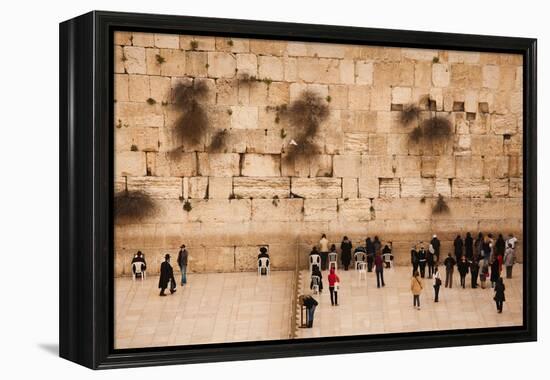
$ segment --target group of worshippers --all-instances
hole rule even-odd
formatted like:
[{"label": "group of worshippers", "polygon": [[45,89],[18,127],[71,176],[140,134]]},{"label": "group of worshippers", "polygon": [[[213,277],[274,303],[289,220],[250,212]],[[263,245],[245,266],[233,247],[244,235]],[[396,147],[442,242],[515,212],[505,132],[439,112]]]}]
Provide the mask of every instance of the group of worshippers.
[{"label": "group of worshippers", "polygon": [[[460,278],[460,284],[461,288],[466,288],[466,277],[469,272],[471,276],[470,288],[477,288],[479,278],[481,288],[485,288],[488,278],[495,293],[494,298],[498,312],[501,313],[505,299],[505,285],[501,276],[503,265],[506,269],[506,278],[512,278],[513,266],[516,261],[515,249],[518,240],[513,234],[509,234],[506,240],[501,233],[495,240],[493,233],[485,234],[479,232],[475,240],[468,231],[464,239],[458,234],[453,242],[454,253],[449,252],[447,257],[442,261],[446,270],[445,279],[445,288],[452,288],[454,269],[456,265]],[[435,297],[433,301],[438,302],[439,292],[442,282],[437,266],[440,261],[441,242],[434,234],[426,250],[422,241],[419,245],[413,245],[411,252],[411,260],[413,276],[411,282],[411,290],[413,294],[413,307],[420,308],[419,296],[423,286],[422,280],[426,275],[425,270],[428,266],[428,278],[433,279],[433,284]]]}]

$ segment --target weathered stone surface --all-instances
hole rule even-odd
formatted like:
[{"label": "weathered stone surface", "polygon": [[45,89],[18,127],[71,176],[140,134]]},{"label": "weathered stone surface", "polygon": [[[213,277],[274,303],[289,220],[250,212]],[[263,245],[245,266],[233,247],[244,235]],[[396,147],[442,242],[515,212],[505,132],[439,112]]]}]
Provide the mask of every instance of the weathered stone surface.
[{"label": "weathered stone surface", "polygon": [[337,214],[337,199],[304,199],[304,221],[329,221],[334,220]]},{"label": "weathered stone surface", "polygon": [[153,47],[154,45],[154,35],[149,33],[134,32],[133,34],[132,32],[132,46],[149,47]]},{"label": "weathered stone surface", "polygon": [[458,156],[455,158],[456,178],[481,178],[483,175],[483,159],[479,156]]},{"label": "weathered stone surface", "polygon": [[407,87],[394,87],[392,90],[392,104],[400,104],[404,105],[410,103],[412,99],[412,92],[411,88]]},{"label": "weathered stone surface", "polygon": [[353,199],[358,198],[358,179],[356,178],[343,178],[342,181],[342,197],[345,199]]},{"label": "weathered stone surface", "polygon": [[482,179],[464,178],[458,178],[453,180],[452,185],[452,197],[464,198],[471,197],[476,198],[480,198],[487,197],[490,191],[490,184],[489,180]]},{"label": "weathered stone surface", "polygon": [[432,178],[427,178],[414,177],[410,178],[401,178],[400,189],[400,195],[402,198],[411,197],[429,197],[433,196],[435,191],[435,180]]},{"label": "weathered stone surface", "polygon": [[387,177],[385,178],[393,177],[394,173],[394,165],[393,160],[391,156],[379,155],[362,155],[362,166],[361,177]]},{"label": "weathered stone surface", "polygon": [[173,177],[143,177],[129,176],[127,179],[127,187],[128,191],[139,191],[148,194],[151,198],[168,199],[178,199],[182,194],[182,179]]},{"label": "weathered stone surface", "polygon": [[447,155],[438,157],[436,169],[436,177],[445,178],[453,178],[456,176],[455,165],[455,157]]},{"label": "weathered stone surface", "polygon": [[196,46],[195,50],[200,51],[212,51],[216,49],[215,42],[215,37],[201,36],[182,35],[180,38],[180,48],[186,50],[193,49],[193,46]]},{"label": "weathered stone surface", "polygon": [[186,199],[190,198],[193,199],[204,199],[209,198],[208,195],[209,190],[208,181],[208,177],[184,177],[183,180],[183,197]]},{"label": "weathered stone surface", "polygon": [[452,193],[451,185],[451,181],[450,179],[442,178],[436,178],[435,181],[434,196],[438,196],[440,193],[443,197],[447,198],[451,197]]},{"label": "weathered stone surface", "polygon": [[234,56],[228,53],[220,52],[208,52],[208,76],[215,78],[231,78],[235,76],[236,62]]},{"label": "weathered stone surface", "polygon": [[415,156],[395,156],[395,175],[399,177],[420,177],[421,171],[421,162],[419,157]]},{"label": "weathered stone surface", "polygon": [[280,176],[281,172],[280,170],[281,166],[281,156],[279,155],[245,154],[243,159],[241,175],[245,176],[254,177],[258,177],[262,176],[267,177],[275,177]]},{"label": "weathered stone surface", "polygon": [[371,203],[370,199],[351,199],[347,200],[343,199],[338,199],[338,217],[341,222],[359,222],[368,221],[372,219]]},{"label": "weathered stone surface", "polygon": [[336,177],[351,177],[356,178],[360,176],[361,168],[361,155],[335,155],[333,158],[333,175]]},{"label": "weathered stone surface", "polygon": [[343,84],[354,84],[355,82],[355,65],[353,61],[347,60],[341,60],[339,66],[339,77],[340,81],[339,82]]},{"label": "weathered stone surface", "polygon": [[448,58],[449,62],[454,63],[467,63],[472,64],[481,62],[480,61],[480,53],[478,52],[456,51],[449,51],[448,54]]},{"label": "weathered stone surface", "polygon": [[509,169],[508,171],[509,160],[507,156],[488,156],[483,158],[483,178],[505,178],[509,176]]},{"label": "weathered stone surface", "polygon": [[504,178],[500,179],[495,178],[490,180],[490,192],[493,197],[503,197],[508,196],[509,192],[509,180],[508,178]]},{"label": "weathered stone surface", "polygon": [[136,127],[132,128],[115,128],[115,152],[128,151],[158,151],[158,147],[159,137],[158,128],[154,127]]},{"label": "weathered stone surface", "polygon": [[208,184],[208,197],[211,199],[230,199],[233,189],[233,179],[230,177],[209,177]]},{"label": "weathered stone surface", "polygon": [[328,199],[335,198],[341,198],[342,194],[342,182],[340,178],[324,178],[320,177],[318,178],[292,178],[291,185],[291,189],[292,193],[300,197],[307,198],[324,198]]},{"label": "weathered stone surface", "polygon": [[251,210],[251,200],[240,200],[236,199],[232,200],[214,199],[209,199],[207,200],[190,200],[191,210],[187,212],[189,221],[202,222],[206,223],[211,222],[242,222],[250,220]]},{"label": "weathered stone surface", "polygon": [[414,86],[421,88],[430,88],[432,85],[432,64],[428,62],[417,62],[414,67]]},{"label": "weathered stone surface", "polygon": [[373,82],[373,63],[366,61],[355,61],[355,77],[356,75],[355,82],[357,84],[362,84],[371,85]]},{"label": "weathered stone surface", "polygon": [[370,101],[371,95],[371,90],[370,86],[364,85],[350,85],[348,88],[348,102],[350,110],[369,110]]},{"label": "weathered stone surface", "polygon": [[501,155],[503,151],[503,140],[502,136],[496,135],[471,135],[471,149],[473,155]]},{"label": "weathered stone surface", "polygon": [[438,51],[436,50],[423,49],[403,48],[402,51],[402,56],[409,59],[413,60],[422,61],[433,61],[434,57],[438,57]]},{"label": "weathered stone surface", "polygon": [[195,176],[198,174],[197,169],[197,156],[195,153],[179,152],[173,152],[169,153],[163,152],[155,155],[154,167],[152,169],[152,175],[159,176],[186,177]]},{"label": "weathered stone surface", "polygon": [[207,71],[208,57],[206,52],[186,51],[186,62],[185,69],[187,75],[195,77],[207,77]]},{"label": "weathered stone surface", "polygon": [[122,51],[122,55],[121,59],[123,63],[125,71],[129,74],[146,74],[145,48],[129,46],[125,46]]},{"label": "weathered stone surface", "polygon": [[275,200],[267,199],[252,199],[252,221],[299,221],[303,219],[303,213],[302,211],[304,200],[295,198],[293,199],[273,199]]},{"label": "weathered stone surface", "polygon": [[379,194],[380,198],[398,198],[400,195],[400,182],[399,178],[379,178]]},{"label": "weathered stone surface", "polygon": [[129,76],[125,74],[115,74],[114,79],[114,99],[117,101],[129,101]]},{"label": "weathered stone surface", "polygon": [[202,176],[227,177],[236,176],[240,175],[239,162],[239,154],[227,153],[198,153],[198,174]]},{"label": "weathered stone surface", "polygon": [[265,78],[276,81],[280,81],[284,79],[284,67],[282,58],[270,56],[259,56],[258,60],[259,72],[259,77],[263,79]]},{"label": "weathered stone surface", "polygon": [[232,52],[237,53],[249,52],[250,48],[250,40],[248,39],[234,38],[216,37],[216,51]]},{"label": "weathered stone surface", "polygon": [[368,133],[352,132],[345,132],[344,135],[344,152],[347,153],[356,153],[354,154],[368,153],[368,149],[369,135]]},{"label": "weathered stone surface", "polygon": [[168,102],[170,100],[171,86],[171,82],[169,78],[153,76],[149,76],[150,93],[150,97],[158,103]]},{"label": "weathered stone surface", "polygon": [[178,35],[168,34],[155,34],[154,37],[154,43],[156,47],[161,48],[178,49],[180,48],[179,43],[179,37]]},{"label": "weathered stone surface", "polygon": [[231,123],[231,128],[242,129],[254,129],[258,127],[258,111],[257,107],[239,106],[232,106]]},{"label": "weathered stone surface", "polygon": [[377,128],[377,112],[359,110],[355,111],[350,111],[344,110],[341,113],[342,130],[346,132],[376,132]]},{"label": "weathered stone surface", "polygon": [[358,182],[359,192],[359,198],[377,198],[379,195],[379,179],[376,177],[361,177]]},{"label": "weathered stone surface", "polygon": [[235,177],[233,180],[233,194],[238,198],[240,197],[245,198],[280,198],[278,199],[289,198],[290,194],[290,179],[285,177],[281,178],[265,177]]},{"label": "weathered stone surface", "polygon": [[506,134],[513,134],[517,133],[517,128],[518,128],[516,116],[512,114],[507,114],[505,115],[492,115],[491,120],[491,128],[494,133],[499,135]]},{"label": "weathered stone surface", "polygon": [[509,181],[509,196],[511,197],[522,198],[523,196],[523,179],[521,178],[510,178]]},{"label": "weathered stone surface", "polygon": [[160,64],[160,69],[161,75],[166,76],[184,76],[186,73],[186,55],[185,51],[178,50],[174,49],[160,49],[159,55],[164,59],[164,63]]},{"label": "weathered stone surface", "polygon": [[287,42],[283,41],[264,40],[256,39],[250,39],[250,52],[263,55],[267,55],[282,56],[286,51],[287,46]]},{"label": "weathered stone surface", "polygon": [[115,176],[146,176],[146,157],[144,152],[131,152],[117,152],[115,160]]},{"label": "weathered stone surface", "polygon": [[465,64],[461,63],[457,63],[455,64],[451,64],[451,86],[463,89],[467,88],[471,89],[476,88],[480,88],[482,85],[482,71],[480,66],[478,65]]}]

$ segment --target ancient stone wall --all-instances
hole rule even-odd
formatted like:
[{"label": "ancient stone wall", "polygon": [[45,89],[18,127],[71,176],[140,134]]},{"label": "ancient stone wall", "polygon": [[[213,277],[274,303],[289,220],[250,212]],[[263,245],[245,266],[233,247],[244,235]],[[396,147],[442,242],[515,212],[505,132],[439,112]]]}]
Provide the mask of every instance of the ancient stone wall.
[{"label": "ancient stone wall", "polygon": [[[522,240],[522,59],[519,55],[206,37],[116,32],[115,37],[115,190],[143,191],[155,201],[156,214],[136,220],[115,222],[116,275],[129,274],[132,254],[139,249],[144,252],[154,273],[166,252],[176,256],[180,244],[186,243],[190,252],[191,272],[255,270],[258,246],[269,245],[274,270],[304,267],[308,253],[323,232],[336,244],[347,234],[356,243],[376,234],[384,241],[393,241],[397,263],[408,263],[410,246],[420,240],[428,241],[434,232],[440,236],[446,254],[456,233],[476,232],[513,233]],[[288,147],[300,127],[273,113],[273,108],[297,100],[306,89],[318,94],[327,104],[330,112],[315,138],[320,150],[315,156],[288,160]],[[202,104],[207,111],[209,128],[197,144],[175,140],[172,129],[181,112],[174,106],[173,88],[193,78],[206,84],[208,92]],[[410,141],[411,127],[400,122],[403,106],[431,98],[430,109],[421,111],[420,118],[429,113],[451,120],[453,135],[443,142],[420,144]],[[432,209],[440,193],[450,209],[446,214],[434,214]],[[221,149],[210,149],[215,134],[226,129]],[[256,80],[240,81],[244,74]]]}]

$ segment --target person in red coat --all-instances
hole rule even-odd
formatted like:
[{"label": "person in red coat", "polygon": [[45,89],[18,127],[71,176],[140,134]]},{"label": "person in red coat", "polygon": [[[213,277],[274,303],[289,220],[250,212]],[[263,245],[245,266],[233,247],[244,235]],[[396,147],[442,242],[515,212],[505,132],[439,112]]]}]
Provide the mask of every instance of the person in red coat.
[{"label": "person in red coat", "polygon": [[337,299],[338,288],[340,280],[338,276],[336,275],[334,267],[330,268],[330,273],[328,277],[329,287],[331,302],[332,306],[336,305],[337,307],[338,305],[338,297]]}]

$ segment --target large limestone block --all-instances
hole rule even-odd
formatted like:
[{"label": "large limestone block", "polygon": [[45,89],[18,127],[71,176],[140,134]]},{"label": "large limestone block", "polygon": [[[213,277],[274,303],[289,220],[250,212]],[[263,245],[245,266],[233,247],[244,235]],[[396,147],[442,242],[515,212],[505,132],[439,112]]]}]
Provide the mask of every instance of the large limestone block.
[{"label": "large limestone block", "polygon": [[185,66],[186,74],[193,77],[206,77],[207,75],[208,54],[205,52],[186,51],[186,64]]},{"label": "large limestone block", "polygon": [[521,218],[523,214],[523,205],[521,199],[513,198],[507,198],[491,199],[485,198],[483,199],[477,199],[472,201],[472,217],[478,219],[497,219],[504,220],[508,219]]},{"label": "large limestone block", "polygon": [[147,70],[146,68],[145,49],[141,47],[125,46],[122,51],[122,55],[121,59],[123,63],[125,71],[129,74],[146,74]]},{"label": "large limestone block", "polygon": [[149,76],[143,75],[129,75],[129,100],[135,102],[144,102],[151,97],[150,95],[150,91]]},{"label": "large limestone block", "polygon": [[508,156],[486,156],[483,160],[483,178],[507,178],[509,175],[509,160]]},{"label": "large limestone block", "polygon": [[400,188],[401,192],[400,194],[401,198],[415,197],[419,198],[424,197],[430,197],[434,195],[435,189],[435,180],[432,178],[427,178],[413,177],[411,178],[401,178]]},{"label": "large limestone block", "polygon": [[162,76],[166,76],[179,77],[185,76],[186,72],[186,52],[184,51],[173,49],[160,49],[160,56],[164,58],[164,62],[160,66],[160,71]]},{"label": "large limestone block", "polygon": [[216,37],[216,50],[218,51],[238,53],[246,53],[250,51],[250,40],[248,39],[234,38]]},{"label": "large limestone block", "polygon": [[283,56],[287,49],[287,42],[285,41],[264,40],[256,39],[250,39],[250,52],[255,54],[264,55]]},{"label": "large limestone block", "polygon": [[129,101],[129,75],[123,74],[114,74],[114,97],[115,101]]},{"label": "large limestone block", "polygon": [[471,149],[473,155],[482,155],[487,156],[494,155],[501,155],[503,152],[503,137],[500,135],[472,135],[471,140]]},{"label": "large limestone block", "polygon": [[483,175],[483,159],[479,156],[458,156],[455,158],[456,178],[481,178]]},{"label": "large limestone block", "polygon": [[370,110],[371,87],[366,85],[350,85],[348,88],[348,102],[350,110]]},{"label": "large limestone block", "polygon": [[410,87],[394,87],[392,90],[392,104],[400,104],[404,105],[410,103],[412,100],[412,91]]},{"label": "large limestone block", "polygon": [[450,70],[448,64],[440,63],[436,63],[432,65],[432,82],[435,87],[445,87],[449,86],[450,82]]},{"label": "large limestone block", "polygon": [[509,158],[508,169],[510,178],[511,177],[520,177],[522,174],[522,157],[518,155],[510,155]]},{"label": "large limestone block", "polygon": [[370,199],[351,199],[347,200],[343,199],[338,199],[338,215],[340,222],[361,222],[368,221],[372,219],[373,213],[371,209],[372,204]]},{"label": "large limestone block", "polygon": [[351,177],[356,178],[360,176],[361,170],[361,155],[337,155],[333,156],[333,175],[336,177]]},{"label": "large limestone block", "polygon": [[[393,220],[391,221],[409,220],[416,221],[430,219],[432,214],[432,208],[429,202],[421,203],[418,199],[410,198],[379,198],[373,200],[372,203],[375,210],[377,220]],[[395,228],[400,228],[398,223],[392,227]],[[418,229],[411,225],[411,230],[416,230]]]},{"label": "large limestone block", "polygon": [[462,89],[467,89],[480,88],[482,85],[482,73],[481,66],[461,63],[451,64],[451,86]]},{"label": "large limestone block", "polygon": [[408,154],[409,148],[409,138],[407,134],[387,134],[387,153],[393,155],[404,155]]},{"label": "large limestone block", "polygon": [[343,131],[348,132],[377,132],[377,112],[368,111],[360,110],[353,111],[343,110],[341,113],[341,123]]},{"label": "large limestone block", "polygon": [[444,197],[448,198],[451,197],[452,193],[451,184],[451,180],[446,178],[435,178],[435,181],[434,196],[438,196],[440,194]]},{"label": "large limestone block", "polygon": [[231,128],[242,129],[254,129],[258,127],[258,107],[242,106],[232,106],[231,123]]},{"label": "large limestone block", "polygon": [[385,155],[388,151],[387,135],[371,133],[369,136],[369,155]]},{"label": "large limestone block", "polygon": [[295,198],[291,199],[255,199],[251,200],[252,204],[252,221],[293,221],[295,222],[303,220],[303,199]]},{"label": "large limestone block", "polygon": [[159,48],[178,49],[180,48],[179,41],[179,37],[178,35],[168,34],[155,34],[154,37],[154,42],[155,46]]},{"label": "large limestone block", "polygon": [[423,49],[409,48],[403,48],[401,51],[402,57],[405,58],[417,61],[433,61],[434,58],[438,57],[438,51],[436,50]]},{"label": "large limestone block", "polygon": [[305,160],[308,161],[309,173],[309,177],[329,177],[333,175],[333,156],[326,154],[320,154],[311,159],[305,158],[301,161]]},{"label": "large limestone block", "polygon": [[468,197],[477,198],[482,198],[488,196],[490,189],[490,182],[489,180],[473,178],[458,178],[453,180],[452,185],[452,197],[464,198]]},{"label": "large limestone block", "polygon": [[153,47],[155,43],[154,38],[154,34],[149,33],[135,32],[133,33],[132,34],[132,44],[133,46],[146,47]]},{"label": "large limestone block", "polygon": [[158,151],[159,139],[159,132],[157,127],[135,127],[131,128],[119,128],[115,129],[115,152],[126,151],[147,151],[149,152]]},{"label": "large limestone block", "polygon": [[270,56],[258,56],[259,75],[260,79],[269,79],[275,81],[282,81],[284,78],[284,67],[282,58],[278,57]]},{"label": "large limestone block", "polygon": [[354,84],[355,82],[355,65],[353,61],[349,60],[341,60],[339,66],[339,75],[340,83],[345,84]]},{"label": "large limestone block", "polygon": [[233,180],[233,193],[238,199],[239,197],[246,198],[280,198],[278,199],[289,198],[290,194],[290,179],[286,177],[281,178],[265,177],[235,177]]},{"label": "large limestone block", "polygon": [[500,76],[499,89],[508,91],[514,89],[516,86],[516,79],[517,67],[508,65],[500,65]]},{"label": "large limestone block", "polygon": [[175,177],[197,176],[197,157],[195,153],[181,152],[172,152],[170,153],[162,152],[154,155],[154,164],[151,170],[151,174],[157,176],[162,176],[166,177],[170,176]]},{"label": "large limestone block", "polygon": [[[216,82],[216,103],[219,105],[229,106],[234,105],[238,103],[238,87],[235,82],[231,79],[218,79]],[[230,108],[226,108],[225,114],[231,113],[234,111]],[[257,111],[253,113],[257,115]]]},{"label": "large limestone block", "polygon": [[355,154],[368,153],[368,149],[369,135],[368,133],[354,132],[345,132],[344,135],[344,154]]},{"label": "large limestone block", "polygon": [[233,178],[229,177],[209,177],[208,182],[208,197],[211,199],[229,199],[232,193],[233,183]]},{"label": "large limestone block", "polygon": [[168,102],[170,99],[171,87],[171,83],[170,78],[168,78],[157,76],[149,76],[150,90],[150,94],[151,98],[155,100],[158,103]]},{"label": "large limestone block", "polygon": [[146,176],[146,157],[145,152],[136,152],[130,151],[128,152],[117,152],[115,159],[115,176]]},{"label": "large limestone block", "polygon": [[379,178],[370,176],[368,177],[363,177],[359,178],[358,185],[359,189],[359,198],[377,198],[379,195]]},{"label": "large limestone block", "polygon": [[324,178],[320,177],[318,178],[292,178],[291,185],[291,189],[292,193],[300,197],[307,198],[324,198],[328,199],[337,198],[341,198],[342,194],[342,183],[341,178]]},{"label": "large limestone block", "polygon": [[204,199],[208,198],[209,187],[208,184],[208,177],[184,177],[183,180],[183,197],[186,199],[190,198],[193,199]]},{"label": "large limestone block", "polygon": [[399,198],[400,194],[400,182],[399,178],[379,178],[379,194],[380,198]]},{"label": "large limestone block", "polygon": [[[373,87],[371,95],[370,109],[374,111],[385,111],[386,112],[391,110],[391,104],[392,88],[388,86],[376,86],[378,87]],[[380,116],[380,112],[379,112],[378,122],[379,124],[381,119]]]},{"label": "large limestone block", "polygon": [[123,47],[119,46],[115,46],[114,49],[114,72],[118,74],[126,74],[125,67],[126,57],[124,56]]},{"label": "large limestone block", "polygon": [[432,87],[432,64],[429,62],[417,62],[414,67],[414,83],[415,87],[424,88],[428,88]]},{"label": "large limestone block", "polygon": [[328,94],[330,101],[328,106],[332,109],[338,109],[343,110],[348,108],[348,87],[344,85],[329,85],[328,88]]},{"label": "large limestone block", "polygon": [[161,67],[162,63],[159,62],[160,58],[160,49],[156,48],[145,48],[146,60],[146,67],[147,75],[154,75],[156,76],[161,74]]},{"label": "large limestone block", "polygon": [[250,220],[251,212],[251,201],[245,199],[241,200],[237,199],[229,200],[219,199],[197,200],[191,199],[190,201],[191,210],[187,212],[188,214],[189,221],[194,222],[201,222],[205,223],[214,222],[245,222]]},{"label": "large limestone block", "polygon": [[163,127],[164,123],[164,117],[161,105],[159,104],[152,105],[136,103],[122,102],[117,102],[115,105],[115,124],[124,127],[128,126],[129,127]]},{"label": "large limestone block", "polygon": [[151,198],[170,199],[179,199],[182,195],[182,179],[175,177],[138,177],[130,176],[127,180],[127,187],[129,191],[140,191],[148,194]]},{"label": "large limestone block", "polygon": [[206,256],[205,271],[208,272],[231,272],[238,268],[235,267],[236,259],[236,247],[205,247]]},{"label": "large limestone block", "polygon": [[184,35],[180,35],[180,48],[185,50],[189,50],[194,49],[198,51],[212,51],[216,50],[215,42],[216,38],[214,37],[202,36]]},{"label": "large limestone block", "polygon": [[256,54],[236,54],[236,66],[238,70],[238,74],[241,75],[245,74],[251,76],[258,76],[258,60]]},{"label": "large limestone block", "polygon": [[449,62],[454,63],[465,63],[472,64],[479,63],[480,61],[480,52],[457,51],[448,51],[448,58]]},{"label": "large limestone block", "polygon": [[340,83],[340,73],[339,60],[332,59],[303,57],[297,59],[298,74],[298,78],[303,81],[309,83]]},{"label": "large limestone block", "polygon": [[375,87],[413,86],[414,82],[414,64],[411,62],[403,62],[399,63],[395,62],[385,62],[375,61],[373,65],[373,83]]},{"label": "large limestone block", "polygon": [[241,175],[251,177],[276,177],[281,175],[281,170],[280,172],[281,164],[281,156],[279,155],[245,154],[243,159],[242,170]]},{"label": "large limestone block", "polygon": [[505,115],[492,115],[491,120],[491,128],[494,133],[499,135],[506,134],[516,134],[518,129],[517,119],[515,115],[509,113]]},{"label": "large limestone block", "polygon": [[436,176],[436,172],[438,160],[438,157],[434,156],[422,156],[421,159],[421,177],[426,178],[433,178]]},{"label": "large limestone block", "polygon": [[421,162],[419,156],[395,156],[395,175],[398,177],[420,177],[421,173]]},{"label": "large limestone block", "polygon": [[304,221],[330,221],[336,219],[337,213],[337,199],[304,199]]},{"label": "large limestone block", "polygon": [[373,81],[373,63],[366,61],[355,61],[355,76],[356,76],[355,80],[356,84],[372,85]]},{"label": "large limestone block", "polygon": [[504,197],[508,196],[509,192],[509,180],[508,178],[504,178],[498,179],[499,178],[495,178],[490,180],[490,192],[493,197]]},{"label": "large limestone block", "polygon": [[232,54],[223,52],[208,52],[208,76],[214,78],[231,78],[235,76],[236,62],[235,58]]},{"label": "large limestone block", "polygon": [[235,271],[250,271],[257,270],[258,265],[258,261],[257,257],[259,253],[260,246],[239,246],[235,247],[234,255],[235,257]]},{"label": "large limestone block", "polygon": [[239,154],[231,153],[198,153],[198,174],[202,176],[226,177],[239,176]]},{"label": "large limestone block", "polygon": [[437,161],[436,172],[436,177],[441,178],[454,178],[456,175],[455,157],[451,155],[445,155],[443,156],[439,156]]},{"label": "large limestone block", "polygon": [[391,156],[383,155],[372,155],[362,155],[362,159],[361,162],[362,166],[361,177],[364,178],[373,177],[377,178],[382,177],[388,178],[393,177],[394,173],[394,167],[393,160]]},{"label": "large limestone block", "polygon": [[358,178],[343,178],[342,183],[342,197],[345,199],[353,199],[358,198]]}]

